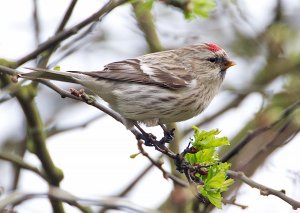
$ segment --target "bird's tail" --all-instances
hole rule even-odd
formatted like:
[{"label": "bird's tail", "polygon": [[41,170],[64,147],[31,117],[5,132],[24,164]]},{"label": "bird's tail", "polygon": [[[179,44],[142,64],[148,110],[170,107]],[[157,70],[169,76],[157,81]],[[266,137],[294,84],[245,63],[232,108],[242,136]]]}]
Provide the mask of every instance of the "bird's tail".
[{"label": "bird's tail", "polygon": [[40,80],[44,79],[61,81],[65,82],[74,83],[78,83],[78,78],[76,78],[77,74],[79,76],[81,74],[78,74],[67,72],[50,70],[46,69],[34,68],[25,68],[31,70],[32,70],[32,72],[20,74],[19,77],[32,80]]}]

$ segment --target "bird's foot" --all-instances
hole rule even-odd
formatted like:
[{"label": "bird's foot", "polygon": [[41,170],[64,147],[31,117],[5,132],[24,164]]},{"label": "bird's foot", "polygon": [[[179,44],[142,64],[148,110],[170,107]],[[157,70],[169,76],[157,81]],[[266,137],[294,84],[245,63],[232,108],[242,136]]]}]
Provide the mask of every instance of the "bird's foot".
[{"label": "bird's foot", "polygon": [[158,124],[160,125],[164,132],[164,136],[158,141],[156,137],[153,134],[145,132],[136,122],[135,125],[140,132],[139,134],[136,134],[136,137],[139,141],[140,139],[144,141],[146,146],[154,146],[157,148],[159,147],[163,147],[166,143],[170,143],[174,138],[174,134],[175,128],[169,130],[162,124]]},{"label": "bird's foot", "polygon": [[174,138],[174,134],[175,128],[174,128],[170,130],[168,130],[164,124],[159,123],[160,127],[162,128],[164,133],[164,137],[160,140],[160,143],[164,144],[166,143],[170,143]]},{"label": "bird's foot", "polygon": [[145,145],[148,146],[155,146],[153,145],[157,142],[156,137],[157,136],[152,135],[154,134],[144,132],[142,133],[137,136],[136,135],[137,140],[143,140]]},{"label": "bird's foot", "polygon": [[170,143],[174,138],[174,134],[175,128],[174,128],[170,130],[164,130],[164,136],[160,141],[160,143],[164,144],[166,143]]}]

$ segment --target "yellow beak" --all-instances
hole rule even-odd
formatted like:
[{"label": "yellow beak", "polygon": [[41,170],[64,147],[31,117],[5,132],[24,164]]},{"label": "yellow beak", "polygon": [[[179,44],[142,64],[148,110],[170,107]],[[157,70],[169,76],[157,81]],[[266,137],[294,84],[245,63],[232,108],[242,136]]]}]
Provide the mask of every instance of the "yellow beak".
[{"label": "yellow beak", "polygon": [[224,64],[225,69],[227,69],[232,66],[236,65],[236,63],[232,61],[226,61]]}]

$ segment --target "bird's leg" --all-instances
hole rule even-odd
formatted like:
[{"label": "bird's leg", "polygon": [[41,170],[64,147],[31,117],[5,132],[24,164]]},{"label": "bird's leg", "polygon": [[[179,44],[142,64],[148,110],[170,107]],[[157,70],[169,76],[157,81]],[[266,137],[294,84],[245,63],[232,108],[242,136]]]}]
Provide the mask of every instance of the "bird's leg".
[{"label": "bird's leg", "polygon": [[136,135],[136,136],[138,140],[141,139],[145,141],[145,145],[148,146],[153,146],[155,143],[156,142],[156,138],[153,134],[145,132],[136,121],[134,125],[141,133],[142,134]]},{"label": "bird's leg", "polygon": [[158,123],[161,128],[162,128],[164,133],[164,137],[159,141],[162,143],[168,143],[172,141],[174,137],[174,134],[175,128],[174,128],[170,130],[168,130],[164,124],[160,123]]}]

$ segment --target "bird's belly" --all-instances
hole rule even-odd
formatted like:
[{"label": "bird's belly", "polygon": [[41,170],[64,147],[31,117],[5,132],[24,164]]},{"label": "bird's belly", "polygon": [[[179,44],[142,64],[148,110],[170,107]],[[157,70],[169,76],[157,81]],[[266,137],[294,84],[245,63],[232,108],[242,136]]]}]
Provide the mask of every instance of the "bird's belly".
[{"label": "bird's belly", "polygon": [[[184,92],[173,91],[166,89],[159,89],[159,90],[155,87],[148,87],[148,91],[145,91],[145,87],[138,88],[138,86],[131,89],[127,88],[127,91],[115,91],[115,95],[117,98],[117,106],[113,107],[117,111],[124,117],[128,119],[139,121],[143,122],[150,126],[157,125],[157,122],[166,123],[176,122],[186,120],[191,118],[199,114],[205,108],[207,104],[198,98],[198,92],[193,90]],[[187,101],[186,98],[191,99]]]}]

